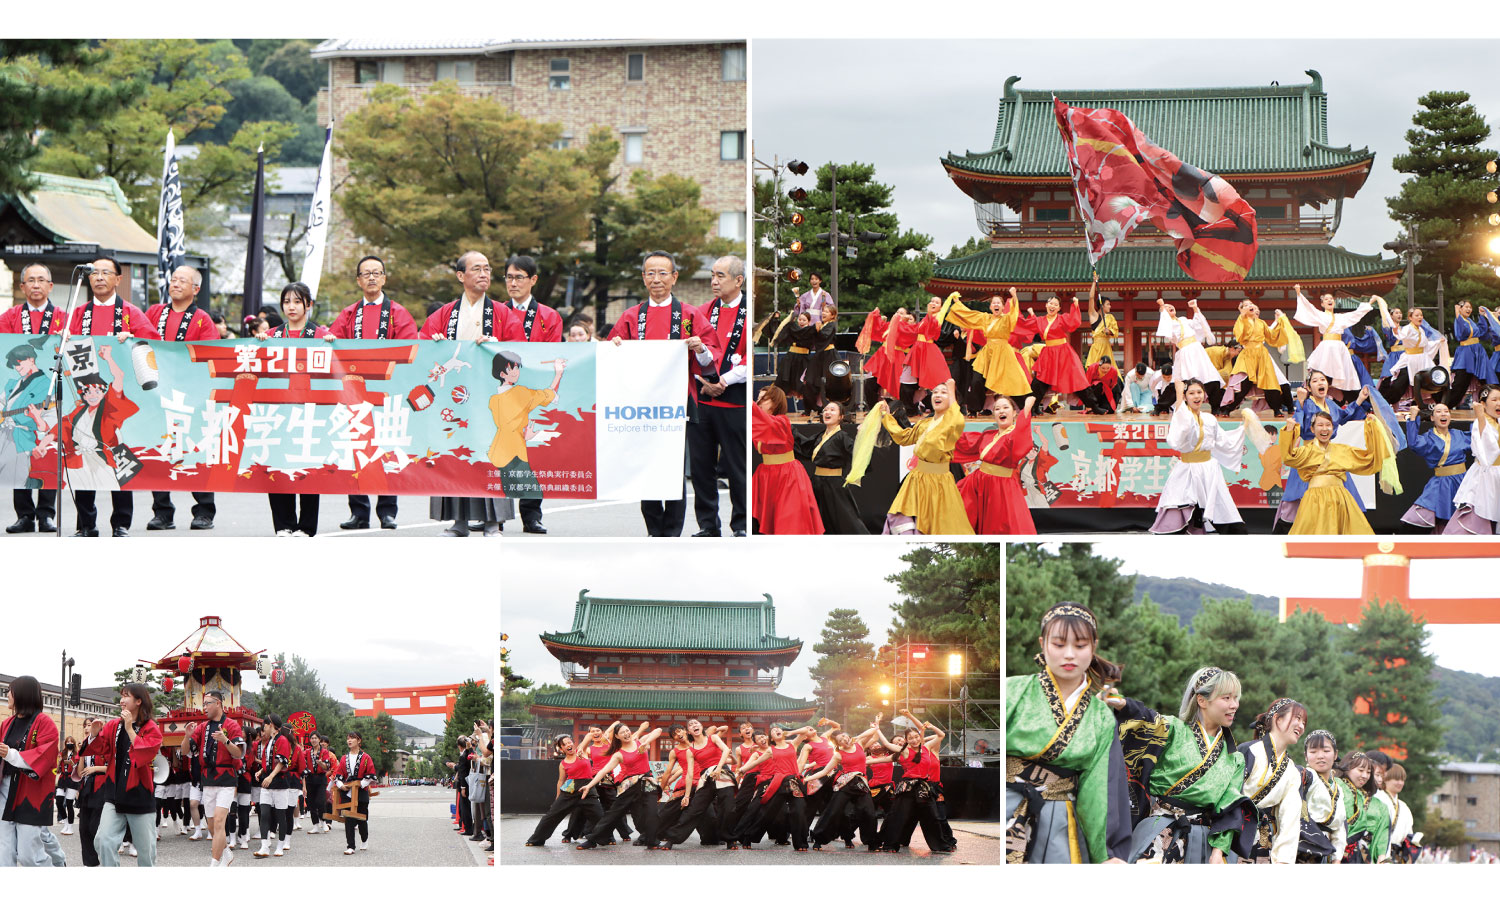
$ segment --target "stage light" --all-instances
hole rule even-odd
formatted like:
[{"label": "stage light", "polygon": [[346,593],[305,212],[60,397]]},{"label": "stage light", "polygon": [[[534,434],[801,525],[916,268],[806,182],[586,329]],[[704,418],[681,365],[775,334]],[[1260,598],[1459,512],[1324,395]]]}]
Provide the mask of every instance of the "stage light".
[{"label": "stage light", "polygon": [[788,197],[793,201],[797,203],[801,203],[805,201],[807,196],[807,192],[804,188],[798,187],[788,191]]},{"label": "stage light", "polygon": [[1496,236],[1489,241],[1489,249],[1492,255],[1500,256],[1500,236]]},{"label": "stage light", "polygon": [[1490,214],[1488,218],[1489,224],[1493,226],[1500,226],[1500,214]]},{"label": "stage light", "polygon": [[804,245],[802,241],[798,240],[793,240],[788,247],[788,250],[793,254],[801,254],[804,250]]},{"label": "stage light", "polygon": [[879,689],[882,696],[889,696],[891,692],[891,688],[890,685],[882,684]]},{"label": "stage light", "polygon": [[805,217],[799,212],[794,212],[791,217],[791,224],[795,226],[803,224],[805,221]]},{"label": "stage light", "polygon": [[1497,203],[1500,199],[1500,195],[1497,195],[1497,192],[1492,190],[1487,193],[1486,197],[1487,203]]},{"label": "stage light", "polygon": [[880,702],[883,707],[891,705],[889,699],[881,699]]},{"label": "stage light", "polygon": [[797,283],[801,281],[801,274],[799,269],[795,268],[789,268],[784,275],[785,280],[792,283]]},{"label": "stage light", "polygon": [[503,642],[508,641],[508,634],[504,633],[500,633],[500,640]]},{"label": "stage light", "polygon": [[500,655],[504,656],[509,654],[509,650],[505,647],[500,647]]},{"label": "stage light", "polygon": [[959,653],[950,653],[948,661],[948,673],[952,676],[959,676],[964,673],[963,662],[963,656]]},{"label": "stage light", "polygon": [[795,175],[804,175],[808,172],[809,168],[808,164],[802,161],[796,160],[792,160],[787,163],[787,170]]}]

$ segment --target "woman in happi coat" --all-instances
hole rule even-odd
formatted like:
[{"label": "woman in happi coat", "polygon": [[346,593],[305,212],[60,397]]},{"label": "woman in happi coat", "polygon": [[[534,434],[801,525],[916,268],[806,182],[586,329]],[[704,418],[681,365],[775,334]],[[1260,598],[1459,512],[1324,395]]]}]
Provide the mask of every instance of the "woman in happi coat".
[{"label": "woman in happi coat", "polygon": [[43,710],[43,701],[39,682],[32,676],[24,675],[11,680],[7,692],[9,714],[0,724],[0,866],[52,866],[52,861],[44,846],[44,834],[53,823],[53,800],[57,782],[58,734],[55,722]]},{"label": "woman in happi coat", "polygon": [[1021,534],[1030,535],[1036,531],[1017,472],[1023,461],[1033,449],[1031,412],[1036,398],[1027,396],[1023,411],[1018,412],[1010,395],[997,395],[994,404],[995,429],[981,432],[967,431],[960,437],[954,451],[954,462],[976,466],[956,485],[974,534],[987,535]]},{"label": "woman in happi coat", "polygon": [[1291,759],[1290,750],[1300,738],[1306,726],[1307,710],[1301,703],[1289,698],[1279,698],[1254,721],[1255,739],[1240,745],[1239,750],[1245,761],[1244,794],[1258,810],[1257,831],[1250,861],[1288,864],[1296,861],[1303,803],[1301,792],[1301,772]]},{"label": "woman in happi coat", "polygon": [[1334,736],[1327,730],[1316,730],[1308,733],[1303,742],[1305,767],[1303,783],[1302,830],[1305,846],[1310,831],[1319,831],[1326,839],[1329,851],[1321,858],[1309,858],[1304,849],[1299,846],[1298,862],[1338,863],[1344,855],[1348,828],[1346,810],[1347,792],[1343,783],[1335,776],[1333,768],[1337,758],[1337,745]]},{"label": "woman in happi coat", "polygon": [[1455,511],[1454,497],[1462,483],[1467,469],[1465,462],[1471,439],[1470,432],[1451,429],[1451,409],[1440,401],[1432,406],[1430,413],[1432,429],[1425,433],[1419,433],[1419,415],[1414,411],[1397,414],[1398,418],[1404,418],[1407,447],[1422,458],[1433,471],[1433,475],[1428,481],[1417,499],[1400,519],[1418,531],[1441,533]]},{"label": "woman in happi coat", "polygon": [[[256,337],[262,341],[269,339],[323,339],[330,342],[335,339],[331,331],[310,321],[315,302],[310,288],[302,282],[292,282],[281,290],[280,308],[287,318],[286,322]],[[315,493],[298,494],[289,492],[268,494],[275,536],[313,535],[317,533],[320,496]],[[294,478],[292,474],[281,474],[286,483],[292,486]]]},{"label": "woman in happi coat", "polygon": [[1126,858],[1131,862],[1180,863],[1223,863],[1230,852],[1242,858],[1250,856],[1255,833],[1256,809],[1243,795],[1244,756],[1236,750],[1230,729],[1238,709],[1241,685],[1237,676],[1214,666],[1197,670],[1189,680],[1177,716],[1159,714],[1138,701],[1113,695],[1104,697],[1119,723],[1120,741],[1130,775],[1130,793],[1135,825]]},{"label": "woman in happi coat", "polygon": [[824,526],[806,469],[795,458],[793,432],[786,414],[786,395],[774,385],[762,390],[752,410],[752,442],[761,459],[752,476],[752,516],[757,533],[779,535],[817,535],[824,533]]},{"label": "woman in happi coat", "polygon": [[898,445],[913,446],[914,459],[889,510],[884,533],[914,532],[924,535],[949,534],[972,535],[972,529],[950,468],[956,446],[964,431],[965,419],[953,399],[954,385],[950,380],[932,391],[933,416],[906,427],[891,414],[885,401],[879,402],[870,414],[880,416],[883,428]]},{"label": "woman in happi coat", "polygon": [[1126,771],[1115,721],[1101,694],[1120,679],[1121,669],[1097,654],[1098,624],[1091,609],[1065,601],[1051,607],[1042,617],[1039,638],[1041,672],[1007,678],[1005,689],[1006,721],[1006,861],[1013,863],[1099,862],[1124,860],[1129,854],[1131,815]]},{"label": "woman in happi coat", "polygon": [[1500,533],[1500,385],[1480,388],[1474,406],[1475,416],[1470,433],[1474,464],[1465,474],[1454,496],[1455,512],[1443,533],[1453,535],[1471,534],[1486,535]]},{"label": "woman in happi coat", "polygon": [[1168,427],[1167,444],[1179,453],[1160,495],[1155,521],[1149,530],[1156,534],[1214,532],[1232,534],[1247,532],[1240,514],[1230,495],[1223,469],[1236,473],[1240,470],[1245,449],[1246,429],[1226,430],[1212,413],[1202,411],[1208,396],[1204,384],[1195,378],[1185,382],[1179,377],[1174,380],[1177,401]]},{"label": "woman in happi coat", "polygon": [[982,375],[986,391],[998,397],[1007,396],[1013,399],[1024,397],[1031,392],[1031,372],[1010,340],[1020,318],[1019,302],[1013,287],[1008,298],[993,294],[989,299],[988,314],[967,308],[962,302],[955,300],[951,303],[945,316],[946,321],[966,329],[981,330],[986,340],[973,359],[972,366],[975,372]]},{"label": "woman in happi coat", "polygon": [[1343,333],[1364,318],[1372,308],[1375,298],[1360,304],[1353,312],[1335,313],[1335,297],[1330,291],[1321,294],[1319,307],[1315,307],[1302,295],[1299,284],[1293,287],[1298,299],[1293,320],[1319,330],[1320,340],[1306,360],[1308,370],[1315,369],[1328,375],[1333,388],[1341,393],[1356,392],[1362,387],[1351,353],[1343,341]]},{"label": "woman in happi coat", "polygon": [[807,435],[793,433],[794,455],[812,466],[811,488],[825,534],[865,535],[869,532],[861,518],[852,492],[845,482],[853,459],[855,435],[853,431],[845,426],[845,407],[841,402],[828,401],[819,413],[824,432]]},{"label": "woman in happi coat", "polygon": [[1388,857],[1390,821],[1387,808],[1375,794],[1379,788],[1375,776],[1375,763],[1367,753],[1355,751],[1348,755],[1337,772],[1346,802],[1347,829],[1345,850],[1341,861],[1346,863],[1365,864],[1378,862]]},{"label": "woman in happi coat", "polygon": [[1334,421],[1329,414],[1318,412],[1312,418],[1313,441],[1303,442],[1300,437],[1300,427],[1296,420],[1288,420],[1281,433],[1280,439],[1283,463],[1296,470],[1308,487],[1302,498],[1290,531],[1292,535],[1312,534],[1327,535],[1372,534],[1372,530],[1356,498],[1345,485],[1348,475],[1370,475],[1379,472],[1386,460],[1394,454],[1383,423],[1379,418],[1365,418],[1365,449],[1333,441]]}]

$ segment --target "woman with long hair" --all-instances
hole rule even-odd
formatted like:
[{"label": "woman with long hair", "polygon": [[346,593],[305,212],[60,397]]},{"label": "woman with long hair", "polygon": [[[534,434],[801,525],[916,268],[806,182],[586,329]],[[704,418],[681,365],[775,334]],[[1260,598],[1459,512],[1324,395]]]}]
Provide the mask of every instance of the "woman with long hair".
[{"label": "woman with long hair", "polygon": [[682,843],[696,829],[704,845],[718,844],[733,829],[735,786],[731,775],[731,752],[720,736],[729,730],[725,725],[705,729],[699,719],[690,719],[685,726],[694,772],[691,801],[685,801],[681,812],[670,829],[659,830],[660,842],[657,849],[670,850],[674,844]]},{"label": "woman with long hair", "polygon": [[1120,741],[1130,772],[1130,803],[1136,820],[1127,857],[1129,862],[1184,863],[1223,863],[1229,851],[1247,859],[1252,849],[1256,816],[1254,806],[1243,796],[1244,756],[1236,750],[1230,730],[1239,706],[1241,685],[1237,675],[1216,667],[1204,667],[1189,677],[1177,716],[1156,713],[1138,701],[1111,694],[1104,697],[1120,725]]},{"label": "woman with long hair", "polygon": [[128,828],[140,866],[154,866],[156,849],[153,815],[155,805],[154,794],[153,763],[162,742],[162,732],[152,717],[151,691],[144,683],[126,683],[120,692],[121,715],[107,723],[101,732],[102,744],[98,764],[104,767],[103,804],[94,844],[101,866],[118,867],[120,847]]},{"label": "woman with long hair", "polygon": [[616,780],[616,797],[589,835],[576,848],[582,850],[594,849],[607,842],[615,827],[629,814],[640,833],[639,845],[656,847],[656,794],[660,789],[652,774],[645,747],[661,734],[660,728],[638,735],[627,726],[619,725],[613,728],[608,750],[608,758],[581,792],[586,796],[600,781],[618,765],[621,771]]},{"label": "woman with long hair", "polygon": [[[581,754],[589,759],[592,775],[600,777],[602,767],[612,754],[610,739],[619,723],[615,721],[602,731],[592,727],[581,743]],[[562,838],[563,843],[572,843],[581,840],[591,832],[597,819],[591,820],[585,825],[585,810],[576,807]],[[610,808],[616,796],[614,779],[612,773],[603,773],[595,789],[602,813]],[[627,820],[622,818],[615,830],[622,841],[630,842],[632,838]],[[611,836],[604,841],[604,845],[613,845],[616,840]],[[648,726],[644,721],[636,733],[643,733]]]},{"label": "woman with long hair", "polygon": [[[1347,833],[1346,796],[1343,785],[1334,774],[1333,768],[1337,758],[1337,742],[1328,730],[1316,730],[1307,734],[1303,741],[1304,761],[1302,828],[1303,840],[1299,845],[1298,862],[1338,863],[1344,854]],[[1320,833],[1328,849],[1321,857],[1310,858],[1305,854],[1309,839],[1313,832]]]},{"label": "woman with long hair", "polygon": [[[818,772],[811,776],[812,780],[831,781],[831,795],[811,833],[813,850],[819,850],[841,832],[846,839],[846,847],[852,847],[851,837],[857,828],[861,841],[871,853],[877,851],[880,842],[877,830],[877,813],[866,769],[896,761],[893,755],[869,756],[858,738],[853,738],[844,730],[837,730],[831,738],[836,748],[828,763]],[[874,734],[878,729],[873,725],[868,734]]]},{"label": "woman with long hair", "polygon": [[1061,602],[1042,615],[1039,634],[1038,674],[1012,676],[1006,680],[1006,858],[1011,863],[1099,862],[1123,860],[1128,853],[1131,820],[1125,768],[1109,707],[1099,704],[1100,694],[1120,680],[1121,669],[1098,654],[1098,623],[1093,611],[1077,603]]},{"label": "woman with long hair", "polygon": [[933,535],[944,534],[973,535],[972,529],[950,468],[955,448],[964,431],[965,419],[953,399],[954,386],[951,380],[932,390],[933,416],[906,426],[893,415],[884,399],[871,411],[871,416],[879,416],[884,430],[899,445],[913,447],[912,469],[907,473],[887,515],[884,533]]},{"label": "woman with long hair", "polygon": [[1223,469],[1238,473],[1242,464],[1246,438],[1246,429],[1225,430],[1213,413],[1202,410],[1208,399],[1206,386],[1198,379],[1183,380],[1174,367],[1175,407],[1167,432],[1167,444],[1178,453],[1159,498],[1155,520],[1150,529],[1155,534],[1190,533],[1242,534],[1247,532],[1243,520],[1230,494]]},{"label": "woman with long hair", "polygon": [[819,535],[824,532],[822,520],[805,468],[795,460],[793,434],[786,413],[786,396],[778,387],[768,386],[762,390],[752,410],[752,440],[762,459],[753,474],[752,515],[757,533],[765,534]]},{"label": "woman with long hair", "polygon": [[1376,780],[1374,762],[1367,753],[1357,751],[1349,754],[1343,761],[1337,771],[1346,801],[1346,812],[1348,823],[1345,853],[1342,859],[1344,863],[1365,864],[1378,862],[1388,857],[1390,821],[1387,808],[1375,794],[1379,787]]},{"label": "woman with long hair", "polygon": [[1300,427],[1296,420],[1288,419],[1280,438],[1282,458],[1286,465],[1296,470],[1308,487],[1300,502],[1290,531],[1292,535],[1310,534],[1329,535],[1369,534],[1373,532],[1356,498],[1346,486],[1347,475],[1368,475],[1378,473],[1393,452],[1383,421],[1375,417],[1365,419],[1365,449],[1333,441],[1335,422],[1329,414],[1319,411],[1312,416],[1313,441],[1305,442],[1300,438]]},{"label": "woman with long hair", "polygon": [[1290,751],[1305,730],[1307,710],[1301,703],[1289,698],[1280,698],[1254,720],[1254,739],[1239,746],[1246,763],[1243,791],[1259,812],[1255,843],[1249,860],[1253,862],[1292,863],[1296,860],[1303,802],[1299,769],[1291,760]]},{"label": "woman with long hair", "polygon": [[764,765],[757,793],[739,819],[729,840],[729,849],[749,848],[785,805],[793,847],[798,851],[808,850],[807,833],[808,829],[798,747],[816,733],[810,725],[787,734],[779,725],[772,725],[766,735],[766,745],[760,752],[736,769],[737,775],[743,775]]},{"label": "woman with long hair", "polygon": [[[659,780],[662,792],[657,809],[657,833],[659,838],[677,827],[680,817],[692,801],[693,782],[698,775],[686,725],[672,725],[669,732],[673,745],[668,754],[668,767]],[[671,845],[659,842],[654,849],[669,850]]]},{"label": "woman with long hair", "polygon": [[0,866],[53,866],[44,844],[52,822],[58,758],[58,733],[55,722],[43,710],[43,700],[39,682],[28,674],[11,679],[7,691],[8,715],[0,724]]},{"label": "woman with long hair", "polygon": [[1012,398],[1006,395],[997,395],[993,405],[995,430],[965,431],[955,446],[954,461],[963,465],[975,465],[956,486],[974,534],[982,535],[1030,535],[1036,532],[1017,472],[1022,462],[1034,448],[1031,414],[1035,399],[1028,395],[1022,409],[1018,411]]},{"label": "woman with long hair", "polygon": [[1031,372],[1009,340],[1020,319],[1019,301],[1013,286],[1008,296],[991,295],[988,304],[988,314],[967,308],[962,302],[956,300],[950,305],[946,315],[946,321],[966,329],[982,331],[986,341],[972,361],[972,369],[983,377],[985,390],[997,397],[1021,398],[1031,393]]},{"label": "woman with long hair", "polygon": [[[280,306],[287,321],[255,337],[262,341],[269,339],[322,339],[332,342],[334,337],[330,330],[310,321],[315,304],[310,287],[301,282],[292,282],[281,289]],[[271,510],[274,534],[278,536],[316,536],[318,523],[319,497],[316,493],[270,493],[268,497]],[[283,475],[290,482],[296,478],[291,475]]]},{"label": "woman with long hair", "polygon": [[1430,408],[1431,431],[1419,433],[1419,414],[1415,411],[1396,414],[1404,420],[1407,447],[1421,458],[1434,471],[1416,500],[1401,517],[1402,522],[1419,532],[1441,533],[1455,512],[1454,498],[1463,481],[1471,437],[1467,431],[1451,429],[1452,415],[1449,406],[1440,402]]},{"label": "woman with long hair", "polygon": [[[604,815],[597,796],[587,797],[582,794],[582,787],[593,777],[593,770],[588,758],[580,753],[572,738],[565,734],[559,734],[551,744],[554,756],[559,758],[558,776],[554,802],[525,843],[526,846],[544,846],[554,830],[564,817],[578,811],[583,813],[584,831],[596,823]],[[589,730],[586,740],[591,742],[600,732],[596,726]]]},{"label": "woman with long hair", "polygon": [[825,534],[865,535],[869,532],[861,518],[852,491],[846,483],[854,451],[854,432],[846,423],[847,410],[842,402],[828,401],[819,413],[824,432],[805,435],[793,434],[794,453],[799,460],[809,463],[814,471],[811,480],[812,492]]},{"label": "woman with long hair", "polygon": [[1443,532],[1449,535],[1491,535],[1500,533],[1500,386],[1490,385],[1478,389],[1474,405],[1475,417],[1471,427],[1471,447],[1475,465],[1468,470],[1454,496],[1455,513]]},{"label": "woman with long hair", "polygon": [[[933,725],[924,723],[904,708],[900,713],[913,723],[903,731],[905,742],[899,751],[893,746],[887,745],[903,769],[902,777],[895,786],[887,817],[881,827],[878,842],[882,851],[896,854],[909,843],[916,824],[920,824],[925,842],[930,851],[936,853],[953,852],[955,848],[940,822],[937,806],[941,779],[938,752],[944,733]],[[935,733],[931,738],[923,739],[928,729]]]}]

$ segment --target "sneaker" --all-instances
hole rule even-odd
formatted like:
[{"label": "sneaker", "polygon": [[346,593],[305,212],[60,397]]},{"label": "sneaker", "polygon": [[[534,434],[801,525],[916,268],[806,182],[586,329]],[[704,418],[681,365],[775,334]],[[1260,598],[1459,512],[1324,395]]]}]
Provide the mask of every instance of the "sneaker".
[{"label": "sneaker", "polygon": [[138,858],[139,854],[137,849],[133,843],[127,843],[126,846],[128,855],[134,858]]},{"label": "sneaker", "polygon": [[367,840],[363,838],[358,839],[358,848],[361,852],[367,850]]},{"label": "sneaker", "polygon": [[347,847],[344,851],[344,855],[352,855],[355,853],[355,849],[351,847]]},{"label": "sneaker", "polygon": [[70,822],[60,833],[65,836],[74,834],[73,826]]}]

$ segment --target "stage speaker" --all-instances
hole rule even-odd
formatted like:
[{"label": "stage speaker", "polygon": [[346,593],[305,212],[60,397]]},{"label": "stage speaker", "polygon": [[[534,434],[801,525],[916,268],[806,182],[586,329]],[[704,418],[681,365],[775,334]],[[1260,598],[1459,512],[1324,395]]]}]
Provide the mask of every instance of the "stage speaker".
[{"label": "stage speaker", "polygon": [[852,366],[845,360],[832,360],[825,369],[824,390],[826,400],[835,401],[846,406],[850,403],[853,395],[853,385]]},{"label": "stage speaker", "polygon": [[1449,371],[1441,366],[1435,366],[1419,373],[1416,382],[1421,391],[1432,392],[1445,389],[1451,384],[1451,377]]}]

